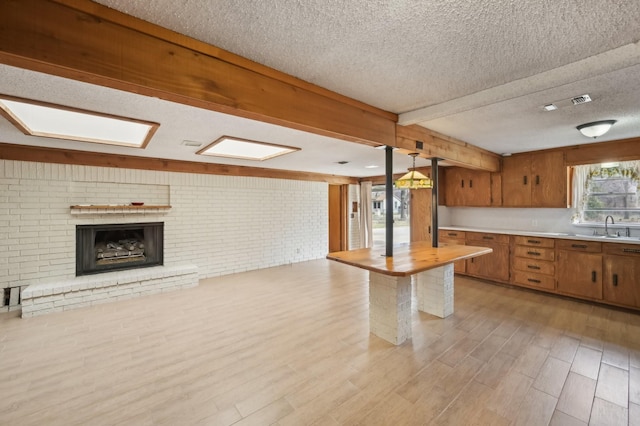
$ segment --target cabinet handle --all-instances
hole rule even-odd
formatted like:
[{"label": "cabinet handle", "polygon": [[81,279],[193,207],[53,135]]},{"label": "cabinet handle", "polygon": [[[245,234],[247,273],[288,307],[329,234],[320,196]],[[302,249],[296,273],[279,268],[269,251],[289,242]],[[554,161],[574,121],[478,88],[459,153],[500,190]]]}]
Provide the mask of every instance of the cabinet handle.
[{"label": "cabinet handle", "polygon": [[470,178],[469,184],[469,188],[472,188],[473,184],[473,182]]},{"label": "cabinet handle", "polygon": [[617,274],[613,274],[613,281],[612,279],[613,283],[614,286],[618,286],[618,276]]},{"label": "cabinet handle", "polygon": [[539,185],[540,181],[539,175],[536,175],[536,185]]},{"label": "cabinet handle", "polygon": [[592,282],[596,283],[594,282],[596,282],[597,275],[596,271],[592,271]]},{"label": "cabinet handle", "polygon": [[640,249],[625,248],[624,250],[623,248],[623,252],[627,253],[631,253],[640,254]]},{"label": "cabinet handle", "polygon": [[528,243],[533,244],[541,244],[541,241],[537,240],[532,240],[531,239],[527,240]]},{"label": "cabinet handle", "polygon": [[461,188],[464,188],[464,180],[461,180]]},{"label": "cabinet handle", "polygon": [[571,244],[572,249],[573,248],[577,248],[586,249],[587,247],[587,245],[585,244]]},{"label": "cabinet handle", "polygon": [[530,278],[526,280],[533,283],[537,283],[537,284],[541,283],[541,281],[536,279],[535,279]]},{"label": "cabinet handle", "polygon": [[450,232],[449,231],[448,236],[453,236],[451,237],[457,236],[457,233]]},{"label": "cabinet handle", "polygon": [[486,240],[493,240],[494,238],[495,237],[487,236],[483,236],[483,239]]},{"label": "cabinet handle", "polygon": [[542,269],[538,266],[534,265],[527,265],[528,270],[529,269],[538,270]]},{"label": "cabinet handle", "polygon": [[474,263],[474,258],[471,258],[471,263]]},{"label": "cabinet handle", "polygon": [[527,251],[528,256],[529,255],[540,256],[540,253],[532,251]]},{"label": "cabinet handle", "polygon": [[528,180],[527,177],[528,176],[523,176],[523,184],[526,185],[527,185]]}]

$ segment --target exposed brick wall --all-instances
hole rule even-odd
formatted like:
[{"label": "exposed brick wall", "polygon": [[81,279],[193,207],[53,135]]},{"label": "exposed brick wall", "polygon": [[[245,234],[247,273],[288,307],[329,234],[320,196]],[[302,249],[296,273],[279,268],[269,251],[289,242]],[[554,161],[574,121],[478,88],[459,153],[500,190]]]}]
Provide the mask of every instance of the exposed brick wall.
[{"label": "exposed brick wall", "polygon": [[[326,183],[257,178],[162,172],[0,160],[0,288],[71,279],[75,276],[75,226],[79,224],[106,223],[165,222],[165,265],[195,264],[202,278],[321,258],[327,254],[328,191]],[[77,204],[124,204],[139,200],[148,204],[169,204],[173,207],[165,213],[73,215],[69,206]]]}]

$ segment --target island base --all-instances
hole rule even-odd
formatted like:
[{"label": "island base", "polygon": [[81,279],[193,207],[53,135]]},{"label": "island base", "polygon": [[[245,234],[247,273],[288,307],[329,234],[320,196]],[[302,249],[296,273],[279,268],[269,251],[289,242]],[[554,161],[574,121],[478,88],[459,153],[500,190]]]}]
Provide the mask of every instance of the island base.
[{"label": "island base", "polygon": [[[369,316],[370,332],[379,337],[393,344],[398,345],[411,338],[411,276],[392,276],[370,271],[369,278]],[[454,303],[454,275],[453,264],[448,264],[441,267],[435,268],[415,274],[416,291],[419,310],[441,318],[445,318],[453,313]]]}]

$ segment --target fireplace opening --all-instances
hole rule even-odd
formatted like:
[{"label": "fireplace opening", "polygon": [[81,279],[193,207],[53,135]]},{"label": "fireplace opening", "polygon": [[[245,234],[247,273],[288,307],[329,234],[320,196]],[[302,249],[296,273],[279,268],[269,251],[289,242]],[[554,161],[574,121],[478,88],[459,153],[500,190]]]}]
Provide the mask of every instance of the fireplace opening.
[{"label": "fireplace opening", "polygon": [[163,264],[163,230],[164,226],[163,222],[151,223],[116,224],[100,225],[78,225],[76,229],[76,276],[120,270],[154,266]]}]

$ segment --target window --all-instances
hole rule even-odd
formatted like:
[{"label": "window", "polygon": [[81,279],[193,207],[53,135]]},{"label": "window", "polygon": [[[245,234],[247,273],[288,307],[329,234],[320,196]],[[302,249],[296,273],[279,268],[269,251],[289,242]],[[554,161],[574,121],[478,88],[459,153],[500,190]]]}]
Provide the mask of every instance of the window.
[{"label": "window", "polygon": [[640,177],[640,161],[631,161],[608,164],[579,166],[574,167],[574,204],[577,208],[575,223],[603,223],[606,217],[611,215],[617,223],[640,223],[640,199],[639,195]]}]

